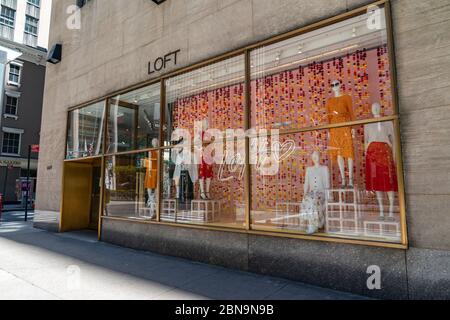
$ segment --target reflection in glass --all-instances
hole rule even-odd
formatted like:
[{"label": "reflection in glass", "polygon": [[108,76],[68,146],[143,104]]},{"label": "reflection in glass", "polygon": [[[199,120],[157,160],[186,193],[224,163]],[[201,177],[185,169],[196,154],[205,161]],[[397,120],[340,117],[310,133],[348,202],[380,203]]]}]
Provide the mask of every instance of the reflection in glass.
[{"label": "reflection in glass", "polygon": [[392,100],[390,66],[387,39],[385,10],[381,8],[375,13],[379,19],[376,26],[368,23],[371,12],[326,27],[251,51],[251,88],[252,92],[251,121],[253,128],[274,128],[282,130],[290,130],[342,122],[373,118],[370,108],[372,103],[379,102],[385,116],[394,115],[394,109]]},{"label": "reflection in glass", "polygon": [[114,97],[110,101],[108,124],[108,139],[107,154],[158,147],[159,145],[154,145],[155,139],[159,139],[160,117],[160,83],[146,87]]},{"label": "reflection in glass", "polygon": [[237,143],[232,153],[227,147],[223,149],[222,160],[217,159],[212,161],[200,152],[197,154],[178,144],[173,149],[163,151],[163,199],[161,215],[161,221],[196,224],[205,224],[241,228],[245,227],[244,182],[244,171],[245,167],[242,149],[238,150]]},{"label": "reflection in glass", "polygon": [[67,159],[73,159],[96,156],[102,153],[103,137],[103,128],[105,112],[104,102],[100,102],[89,106],[69,112],[67,143]]},{"label": "reflection in glass", "polygon": [[158,200],[157,202],[158,173],[157,169],[158,165],[158,151],[151,151],[143,153],[106,157],[105,168],[105,215],[108,216],[152,220],[156,219]]},{"label": "reflection in glass", "polygon": [[[338,236],[397,242],[401,242],[400,212],[398,180],[397,173],[396,139],[393,122],[380,122],[365,125],[348,127],[355,135],[351,146],[355,156],[353,171],[349,172],[347,167],[344,173],[345,178],[353,174],[354,186],[342,186],[340,166],[334,155],[337,149],[330,144],[331,130],[322,130],[280,136],[279,142],[267,140],[268,148],[259,151],[258,163],[251,166],[251,190],[252,203],[251,218],[253,227],[288,230],[308,234],[323,234]],[[269,161],[265,159],[271,159],[277,170],[263,170]],[[374,104],[373,109],[374,118],[380,116],[380,104]],[[276,157],[269,146],[276,146]]]}]

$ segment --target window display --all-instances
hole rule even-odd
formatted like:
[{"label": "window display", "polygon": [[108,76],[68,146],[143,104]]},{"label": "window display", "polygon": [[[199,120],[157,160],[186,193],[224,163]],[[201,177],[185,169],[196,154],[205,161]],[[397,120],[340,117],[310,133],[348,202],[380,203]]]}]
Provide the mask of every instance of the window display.
[{"label": "window display", "polygon": [[237,56],[185,74],[166,80],[166,108],[165,145],[172,148],[164,152],[163,174],[164,188],[161,220],[183,223],[212,224],[242,228],[245,220],[243,195],[244,191],[243,176],[241,172],[244,167],[243,157],[244,151],[240,150],[242,156],[231,165],[224,160],[240,152],[236,150],[237,141],[233,139],[231,145],[225,145],[226,129],[244,130],[244,108],[245,94],[244,90],[245,68],[244,56]]},{"label": "window display", "polygon": [[160,117],[160,84],[159,83],[114,97],[110,101],[108,121],[107,154],[137,150],[155,147],[152,142],[156,139],[159,139]]},{"label": "window display", "polygon": [[376,26],[368,25],[369,14],[364,14],[351,19],[267,46],[262,47],[251,52],[252,99],[251,120],[253,128],[277,129],[284,131],[307,128],[340,122],[373,119],[369,106],[375,102],[380,102],[384,116],[395,115],[391,89],[392,83],[387,38],[385,11],[381,9],[376,12],[378,21]]},{"label": "window display", "polygon": [[89,106],[74,110],[69,112],[68,119],[67,146],[66,159],[75,159],[100,155],[103,151],[103,137],[105,110],[105,105],[103,101]]},{"label": "window display", "polygon": [[369,11],[306,33],[261,46],[251,46],[210,63],[173,76],[161,77],[160,82],[108,99],[108,114],[106,118],[104,105],[98,104],[69,113],[68,159],[102,154],[102,138],[105,144],[105,216],[223,228],[246,229],[250,232],[274,232],[285,235],[355,239],[405,245],[405,211],[398,114],[396,106],[384,7],[377,7]]},{"label": "window display", "polygon": [[[155,191],[157,188],[158,174],[157,172],[159,151],[151,151],[135,154],[105,157],[105,199],[104,216],[139,219],[146,220],[156,220],[157,208],[158,203]],[[158,142],[154,141],[155,145]]]},{"label": "window display", "polygon": [[245,92],[244,88],[245,70],[245,60],[243,55],[228,59],[170,79],[166,80],[166,115],[164,131],[165,145],[169,146],[175,129],[183,129],[189,132],[192,143],[194,138],[199,138],[202,130],[202,124],[207,125],[206,129],[222,130],[231,129],[244,129],[244,108]]},{"label": "window display", "polygon": [[[285,148],[284,155],[279,161],[279,171],[275,174],[267,174],[257,165],[251,166],[252,178],[252,223],[255,229],[273,228],[311,234],[366,238],[401,242],[399,197],[396,164],[398,160],[395,156],[393,142],[395,138],[393,121],[385,121],[356,126],[344,127],[354,134],[352,149],[354,156],[353,172],[354,184],[343,186],[341,182],[341,167],[336,158],[331,138],[331,129],[289,134],[280,136],[278,144],[282,146],[295,145],[292,149]],[[258,159],[263,159],[274,155],[270,147],[259,151]],[[276,141],[269,139],[266,144],[270,146],[277,145]],[[379,104],[374,104],[374,112],[379,112]],[[351,175],[347,166],[344,172],[345,176]],[[384,207],[389,207],[389,214],[385,214]]]}]

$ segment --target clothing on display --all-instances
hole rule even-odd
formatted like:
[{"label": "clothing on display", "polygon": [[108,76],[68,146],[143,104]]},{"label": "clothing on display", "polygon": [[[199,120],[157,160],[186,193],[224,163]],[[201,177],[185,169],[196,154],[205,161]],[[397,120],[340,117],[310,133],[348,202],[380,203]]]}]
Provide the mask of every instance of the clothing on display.
[{"label": "clothing on display", "polygon": [[[349,159],[354,159],[355,156],[354,151],[354,147],[351,128],[347,127],[342,128],[336,128],[330,129],[329,154],[333,160],[336,160],[338,156]],[[355,121],[353,110],[352,98],[348,95],[344,95],[339,97],[334,97],[328,100],[326,107],[330,124],[337,124],[347,122]]]},{"label": "clothing on display", "polygon": [[146,190],[147,189],[156,189],[157,187],[157,173],[158,153],[155,151],[151,151],[150,153],[149,151],[150,159],[144,159],[144,166],[146,169],[145,182],[144,182]]},{"label": "clothing on display", "polygon": [[179,179],[181,176],[181,172],[185,170],[189,172],[190,178],[194,184],[198,181],[199,177],[198,176],[198,167],[195,163],[192,158],[192,153],[183,149],[173,149],[171,154],[172,160],[175,164],[175,169],[173,175],[173,179]]},{"label": "clothing on display", "polygon": [[398,192],[398,183],[395,162],[391,145],[391,140],[394,136],[394,129],[391,122],[386,122],[382,123],[377,123],[369,124],[364,127],[366,144],[368,147],[366,155],[366,191],[394,192]]},{"label": "clothing on display", "polygon": [[324,226],[325,220],[324,214],[325,212],[325,191],[330,188],[330,176],[328,167],[324,166],[314,166],[306,169],[305,184],[305,192],[301,207],[301,212],[300,216],[301,224],[305,226],[306,232],[310,234],[315,233]]},{"label": "clothing on display", "polygon": [[[210,164],[206,163],[204,156],[202,154],[202,159],[199,170],[199,178],[202,179],[213,179],[214,176],[213,171],[213,166]],[[202,141],[204,141],[205,133],[206,132],[202,132]]]},{"label": "clothing on display", "polygon": [[398,186],[395,162],[393,156],[392,149],[389,144],[381,142],[372,142],[368,148],[366,156],[366,191],[376,191],[387,192],[398,191]]},{"label": "clothing on display", "polygon": [[311,234],[315,233],[324,226],[325,220],[324,214],[325,210],[325,192],[313,191],[304,195],[301,207],[301,213],[300,217],[301,223],[306,229],[306,233]]},{"label": "clothing on display", "polygon": [[181,172],[180,181],[180,193],[178,196],[178,200],[179,198],[180,202],[185,203],[189,201],[194,199],[194,186],[190,174],[188,170],[184,170]]}]

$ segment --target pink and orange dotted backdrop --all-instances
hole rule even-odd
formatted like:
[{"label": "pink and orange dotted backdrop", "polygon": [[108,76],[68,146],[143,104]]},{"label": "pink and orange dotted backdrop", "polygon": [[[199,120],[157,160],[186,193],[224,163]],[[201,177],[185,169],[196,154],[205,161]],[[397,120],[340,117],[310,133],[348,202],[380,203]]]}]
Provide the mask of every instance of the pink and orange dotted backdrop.
[{"label": "pink and orange dotted backdrop", "polygon": [[[342,57],[262,77],[251,82],[251,126],[257,129],[263,128],[289,130],[328,124],[326,102],[333,96],[330,84],[334,79],[341,80],[343,93],[352,96],[355,117],[359,120],[372,118],[371,105],[377,101],[382,107],[382,116],[394,115],[391,92],[391,80],[387,48],[383,46],[375,49],[358,51]],[[279,174],[272,176],[261,176],[252,168],[252,210],[274,209],[277,202],[300,202],[303,197],[303,188],[305,168],[311,165],[310,155],[315,149],[322,152],[321,163],[330,167],[333,185],[338,186],[340,182],[336,163],[332,163],[327,154],[328,146],[328,130],[324,130],[280,136],[281,143],[287,140],[295,141],[295,152],[280,164]],[[174,128],[192,129],[195,122],[208,117],[210,128],[221,130],[244,127],[244,106],[245,102],[244,83],[205,92],[176,100],[173,114]],[[216,199],[223,199],[230,210],[243,204],[244,184],[237,172],[227,172],[225,167],[224,175],[236,177],[222,182],[217,179],[220,165],[214,165],[215,178],[212,184],[212,196]],[[364,162],[364,126],[354,127],[355,165],[354,173],[356,185],[361,189],[365,187]]]}]

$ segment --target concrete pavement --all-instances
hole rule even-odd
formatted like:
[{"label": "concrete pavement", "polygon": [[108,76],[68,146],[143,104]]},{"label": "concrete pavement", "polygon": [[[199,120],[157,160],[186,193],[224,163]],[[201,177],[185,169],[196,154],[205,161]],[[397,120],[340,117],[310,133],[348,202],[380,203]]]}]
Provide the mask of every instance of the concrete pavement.
[{"label": "concrete pavement", "polygon": [[21,220],[23,213],[19,212],[4,213],[0,228],[0,299],[141,299],[151,300],[242,299],[287,299],[294,300],[317,299],[363,299],[362,297],[315,287],[281,279],[230,270],[222,268],[115,246],[97,241],[95,233],[89,232],[78,232],[63,234],[55,234],[32,228],[32,222],[25,223]]}]

